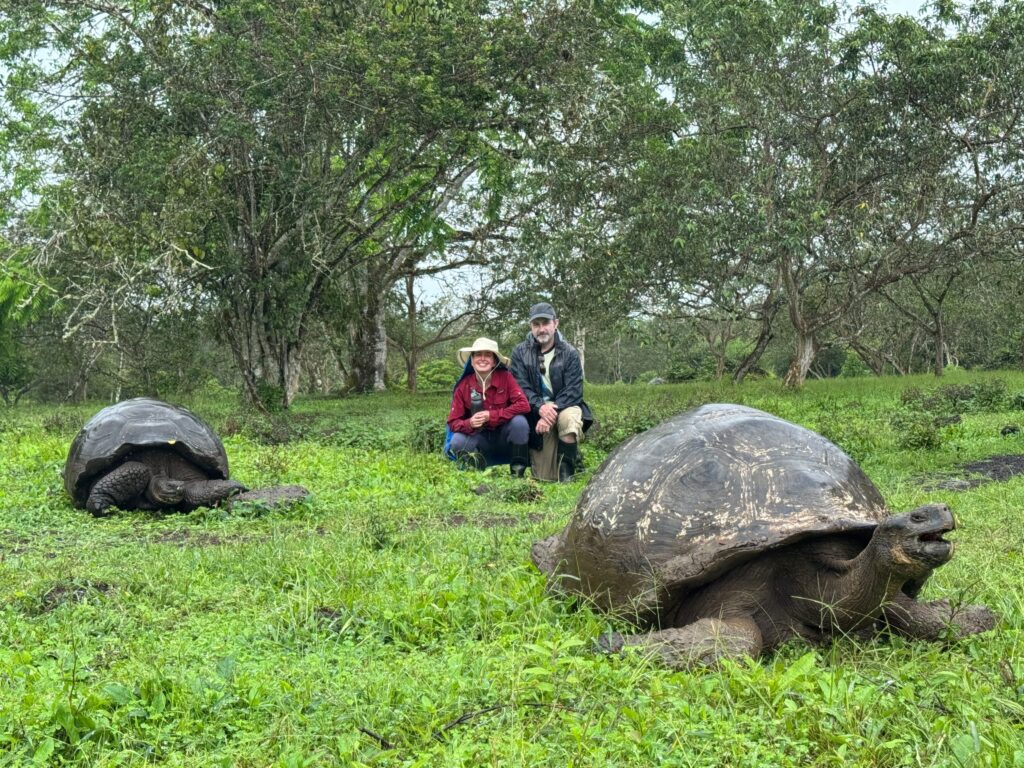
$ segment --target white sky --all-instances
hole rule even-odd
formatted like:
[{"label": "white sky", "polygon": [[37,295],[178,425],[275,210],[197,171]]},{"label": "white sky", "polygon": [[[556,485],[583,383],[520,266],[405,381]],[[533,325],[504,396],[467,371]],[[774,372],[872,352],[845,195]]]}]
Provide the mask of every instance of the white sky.
[{"label": "white sky", "polygon": [[917,15],[927,0],[884,0],[881,4],[888,13],[911,15]]}]

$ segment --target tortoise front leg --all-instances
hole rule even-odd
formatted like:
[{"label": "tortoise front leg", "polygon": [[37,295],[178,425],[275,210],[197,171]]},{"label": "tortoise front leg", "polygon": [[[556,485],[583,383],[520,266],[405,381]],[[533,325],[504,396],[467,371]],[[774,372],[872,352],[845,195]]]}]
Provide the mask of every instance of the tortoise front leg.
[{"label": "tortoise front leg", "polygon": [[93,484],[86,502],[86,509],[93,515],[98,517],[108,515],[107,508],[113,506],[125,508],[128,503],[137,498],[145,491],[150,480],[150,470],[145,464],[138,462],[124,462],[100,478]]},{"label": "tortoise front leg", "polygon": [[759,656],[763,646],[762,632],[751,617],[732,617],[728,618],[703,618],[682,627],[672,628],[631,636],[623,636],[617,633],[600,638],[599,643],[605,651],[617,652],[626,647],[642,647],[658,654],[665,664],[676,669],[685,670],[698,665],[711,665],[723,658],[741,658],[745,656]]},{"label": "tortoise front leg", "polygon": [[935,641],[950,636],[963,637],[992,629],[999,620],[999,616],[984,605],[966,605],[954,607],[947,599],[925,602],[916,601],[901,592],[893,601],[883,607],[882,621],[892,631],[911,638]]},{"label": "tortoise front leg", "polygon": [[188,511],[201,507],[212,507],[230,496],[248,490],[244,485],[234,480],[213,479],[213,480],[192,481],[185,484],[182,508]]}]

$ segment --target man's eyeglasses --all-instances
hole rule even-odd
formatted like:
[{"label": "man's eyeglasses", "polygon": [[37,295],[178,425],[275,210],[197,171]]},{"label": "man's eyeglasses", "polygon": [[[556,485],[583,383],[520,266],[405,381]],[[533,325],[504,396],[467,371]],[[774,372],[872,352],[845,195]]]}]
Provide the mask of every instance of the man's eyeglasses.
[{"label": "man's eyeglasses", "polygon": [[546,368],[544,360],[542,359],[539,363],[539,371],[542,376],[546,374]]}]

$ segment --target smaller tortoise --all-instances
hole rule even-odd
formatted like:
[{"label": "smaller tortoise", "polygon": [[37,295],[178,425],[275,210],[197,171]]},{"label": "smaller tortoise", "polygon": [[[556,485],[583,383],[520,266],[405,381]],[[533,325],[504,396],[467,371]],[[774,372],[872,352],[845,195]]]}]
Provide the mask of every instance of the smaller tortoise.
[{"label": "smaller tortoise", "polygon": [[671,666],[682,668],[728,656],[758,655],[796,637],[817,643],[846,632],[861,636],[883,627],[913,638],[938,640],[950,633],[962,636],[992,629],[998,617],[983,605],[952,607],[948,601],[923,602],[915,599],[931,572],[951,559],[953,545],[942,537],[956,527],[948,507],[933,503],[891,517],[877,488],[845,453],[820,435],[766,413],[742,406],[712,404],[687,412],[629,440],[612,453],[590,481],[564,531],[534,544],[532,558],[554,589],[586,596],[600,608],[635,620],[652,631],[627,637],[614,633],[599,640],[605,651],[638,645],[656,652]]},{"label": "smaller tortoise", "polygon": [[208,424],[187,409],[149,398],[134,398],[104,408],[85,424],[72,443],[63,472],[65,488],[77,507],[86,509],[95,516],[106,516],[109,508],[189,511],[202,506],[214,506],[230,496],[246,489],[241,483],[229,479],[228,460],[222,442]]}]

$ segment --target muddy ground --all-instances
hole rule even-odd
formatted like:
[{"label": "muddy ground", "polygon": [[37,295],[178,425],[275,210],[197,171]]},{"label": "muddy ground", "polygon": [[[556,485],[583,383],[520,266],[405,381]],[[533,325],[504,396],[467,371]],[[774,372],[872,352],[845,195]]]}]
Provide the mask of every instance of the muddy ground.
[{"label": "muddy ground", "polygon": [[1003,482],[1024,473],[1024,455],[1011,454],[993,456],[961,465],[953,472],[930,478],[927,486],[932,489],[960,491],[974,488],[991,481]]}]

